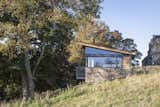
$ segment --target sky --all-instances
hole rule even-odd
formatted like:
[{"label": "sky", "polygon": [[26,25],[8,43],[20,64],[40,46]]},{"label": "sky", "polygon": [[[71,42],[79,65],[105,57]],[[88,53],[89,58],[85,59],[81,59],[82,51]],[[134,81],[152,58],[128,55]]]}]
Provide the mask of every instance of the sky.
[{"label": "sky", "polygon": [[143,53],[143,55],[142,60],[147,54],[147,52],[149,48],[148,46],[151,38],[154,36],[152,35],[160,35],[160,8],[159,3],[160,5],[160,0],[104,0],[102,4],[100,5],[104,8],[101,11],[101,19],[109,26],[110,30],[119,30],[124,38],[131,38],[135,40],[135,42],[137,45],[138,50]]}]

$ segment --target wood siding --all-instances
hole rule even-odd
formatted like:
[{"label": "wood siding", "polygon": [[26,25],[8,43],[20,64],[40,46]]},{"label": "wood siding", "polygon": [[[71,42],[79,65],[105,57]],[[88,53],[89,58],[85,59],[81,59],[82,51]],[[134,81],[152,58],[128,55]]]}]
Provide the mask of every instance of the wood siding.
[{"label": "wood siding", "polygon": [[127,55],[128,56],[123,56],[123,58],[122,65],[123,69],[130,70],[131,68],[131,56]]}]

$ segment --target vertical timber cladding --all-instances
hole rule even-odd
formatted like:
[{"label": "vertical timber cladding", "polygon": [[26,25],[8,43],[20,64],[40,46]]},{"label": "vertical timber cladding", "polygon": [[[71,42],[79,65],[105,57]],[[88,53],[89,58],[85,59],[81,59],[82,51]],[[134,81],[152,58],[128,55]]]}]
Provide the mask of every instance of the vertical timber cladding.
[{"label": "vertical timber cladding", "polygon": [[124,55],[123,58],[123,62],[122,63],[123,69],[128,70],[132,69],[131,68],[131,56],[129,55]]}]

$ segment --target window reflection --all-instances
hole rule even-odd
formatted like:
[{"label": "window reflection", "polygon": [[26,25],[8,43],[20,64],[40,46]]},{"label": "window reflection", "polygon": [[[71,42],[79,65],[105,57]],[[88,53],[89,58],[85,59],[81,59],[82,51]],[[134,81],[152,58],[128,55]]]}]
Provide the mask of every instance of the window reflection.
[{"label": "window reflection", "polygon": [[103,50],[99,49],[92,48],[88,47],[86,47],[85,50],[86,62],[86,66],[89,67],[96,67],[111,68],[121,68],[122,66],[122,59],[123,55],[119,53],[108,51]]},{"label": "window reflection", "polygon": [[111,68],[121,68],[122,66],[122,58],[120,57],[88,57],[87,60],[88,58],[88,62],[87,67],[96,67]]}]

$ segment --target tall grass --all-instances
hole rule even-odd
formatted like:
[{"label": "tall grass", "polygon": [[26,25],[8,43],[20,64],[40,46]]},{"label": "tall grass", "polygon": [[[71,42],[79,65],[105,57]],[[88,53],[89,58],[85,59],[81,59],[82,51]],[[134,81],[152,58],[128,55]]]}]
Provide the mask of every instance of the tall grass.
[{"label": "tall grass", "polygon": [[2,107],[160,107],[160,73],[155,73],[157,74],[152,74],[135,76],[129,77],[125,79],[119,80],[109,81],[100,83],[92,84],[82,84],[75,87],[69,88],[64,91],[61,91],[59,95],[51,97],[49,91],[43,98],[39,95],[35,96],[35,100],[26,102],[20,100],[14,101],[10,103],[5,104],[5,103],[1,104]]}]

